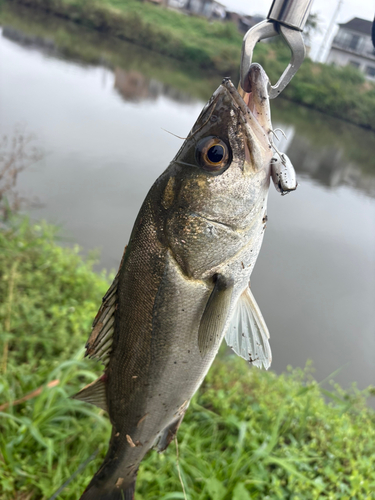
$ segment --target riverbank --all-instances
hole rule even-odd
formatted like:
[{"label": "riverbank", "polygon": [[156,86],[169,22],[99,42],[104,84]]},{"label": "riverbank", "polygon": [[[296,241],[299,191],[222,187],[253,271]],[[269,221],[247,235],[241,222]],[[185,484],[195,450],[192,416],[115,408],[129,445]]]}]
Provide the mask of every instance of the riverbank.
[{"label": "riverbank", "polygon": [[177,95],[185,95],[186,99],[199,99],[203,101],[208,100],[220,81],[215,74],[196,67],[191,63],[183,63],[174,59],[149,50],[135,44],[110,36],[57,16],[53,16],[39,9],[32,9],[19,4],[6,2],[1,5],[0,12],[0,24],[3,28],[3,36],[23,46],[37,48],[52,57],[65,59],[83,65],[104,66],[116,73],[117,70],[136,72],[142,75],[145,80],[155,80],[174,91]]},{"label": "riverbank", "polygon": [[[104,412],[68,397],[101,374],[101,367],[92,361],[81,358],[92,320],[111,279],[104,273],[98,275],[92,271],[92,261],[84,262],[77,249],[61,248],[56,241],[56,227],[31,223],[26,219],[14,218],[0,230],[0,406],[0,488],[3,500],[49,498],[96,449],[100,453],[63,491],[61,498],[76,500],[103,459],[110,433],[110,424]],[[227,356],[222,352],[193,401],[179,432],[179,465],[189,499],[235,500],[295,498],[321,498],[330,499],[369,498],[375,484],[375,413],[364,404],[367,391],[344,391],[332,382],[318,384],[311,375],[311,368],[292,370],[282,375],[249,368],[245,362],[233,355]],[[176,466],[176,451],[173,443],[164,454],[150,453],[140,468],[136,499],[156,498],[183,499]]]},{"label": "riverbank", "polygon": [[170,10],[158,7],[149,3],[136,0],[105,0],[101,1],[73,0],[10,0],[10,3],[17,3],[52,14],[105,34],[134,43],[145,48],[181,61],[192,63],[198,67],[224,74],[232,73],[238,70],[238,56],[241,45],[241,36],[233,23],[226,23],[214,22],[209,24],[206,20],[196,17],[189,17]]},{"label": "riverbank", "polygon": [[[102,1],[72,0],[6,0],[10,4],[21,4],[33,9],[51,14],[112,37],[126,40],[153,51],[173,58],[183,64],[220,76],[230,75],[237,82],[242,39],[233,23],[209,23],[204,19],[188,16],[137,0],[108,0]],[[360,126],[375,130],[375,85],[367,81],[357,70],[348,67],[340,68],[318,64],[306,59],[298,73],[284,91],[282,97]],[[278,42],[269,44],[258,44],[254,59],[264,66],[272,82],[276,82],[290,60],[289,50]]]}]

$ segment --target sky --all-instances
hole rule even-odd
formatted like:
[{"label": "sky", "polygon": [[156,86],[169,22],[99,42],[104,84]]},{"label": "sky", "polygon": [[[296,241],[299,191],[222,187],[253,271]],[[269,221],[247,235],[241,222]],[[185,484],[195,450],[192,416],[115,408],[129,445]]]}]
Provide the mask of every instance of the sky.
[{"label": "sky", "polygon": [[[311,58],[316,59],[318,55],[322,55],[323,61],[328,52],[328,46],[323,54],[319,54],[321,45],[325,34],[338,3],[338,0],[314,0],[311,10],[312,13],[317,13],[321,20],[320,26],[322,31],[314,35],[311,46]],[[341,6],[336,22],[339,23],[344,23],[355,17],[359,17],[369,20],[373,20],[375,11],[375,0],[343,0]],[[266,17],[273,0],[218,0],[229,9],[240,13],[253,15],[257,13]],[[334,36],[335,31],[334,29],[331,38]],[[328,45],[330,45],[330,39]]]}]

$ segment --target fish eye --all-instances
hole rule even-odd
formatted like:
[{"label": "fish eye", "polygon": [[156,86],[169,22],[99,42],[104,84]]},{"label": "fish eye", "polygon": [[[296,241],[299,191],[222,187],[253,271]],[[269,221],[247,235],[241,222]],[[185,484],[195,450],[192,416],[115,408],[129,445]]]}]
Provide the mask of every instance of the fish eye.
[{"label": "fish eye", "polygon": [[219,138],[214,136],[210,136],[200,140],[196,148],[196,157],[197,161],[202,168],[207,171],[216,174],[222,173],[230,165],[231,159],[231,152],[226,143]]}]

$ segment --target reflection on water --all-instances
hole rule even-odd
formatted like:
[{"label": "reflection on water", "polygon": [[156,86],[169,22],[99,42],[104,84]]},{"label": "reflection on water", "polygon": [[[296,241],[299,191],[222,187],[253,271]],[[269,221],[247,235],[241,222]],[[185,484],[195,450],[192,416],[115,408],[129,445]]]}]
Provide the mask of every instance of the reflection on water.
[{"label": "reflection on water", "polygon": [[[296,133],[296,126],[274,122],[275,128],[279,128],[284,132],[285,136],[278,132],[278,140],[275,141],[278,147],[282,152],[287,153],[300,174],[304,174],[325,186],[333,188],[343,185],[347,185],[360,190],[373,197],[375,196],[375,159],[371,153],[371,144],[368,145],[368,158],[364,158],[366,169],[361,169],[361,162],[355,163],[346,157],[344,149],[333,145],[328,145],[318,148],[310,138],[302,132]],[[374,133],[363,131],[364,135],[371,135]],[[372,170],[368,168],[373,164]]]},{"label": "reflection on water", "polygon": [[76,62],[81,65],[100,65],[114,70],[117,68],[122,70],[140,73],[147,80],[153,80],[162,83],[166,91],[171,93],[173,99],[179,100],[180,95],[182,100],[196,98],[207,99],[217,84],[217,76],[211,76],[207,73],[156,53],[152,53],[142,48],[127,42],[88,30],[82,26],[68,22],[41,12],[36,12],[23,6],[6,3],[2,7],[0,14],[0,23],[3,27],[3,36],[14,41],[26,48],[37,49],[49,56],[57,57],[69,61]]},{"label": "reflection on water", "polygon": [[126,71],[118,67],[114,69],[115,79],[114,86],[126,101],[139,102],[145,100],[155,100],[160,96],[164,96],[181,103],[190,103],[194,101],[191,95],[178,90],[178,89],[163,83],[155,79],[146,77],[141,72],[133,70]]},{"label": "reflection on water", "polygon": [[273,105],[273,121],[276,128],[278,126],[286,132],[287,140],[278,132],[278,135],[282,143],[281,149],[286,147],[289,155],[297,170],[305,173],[327,187],[335,187],[341,185],[349,185],[364,191],[374,197],[375,158],[375,134],[368,130],[363,129],[306,108],[298,107],[287,101],[279,100]]},{"label": "reflection on water", "polygon": [[[19,185],[23,195],[36,196],[45,204],[32,210],[32,216],[63,224],[65,238],[82,245],[85,249],[100,248],[102,253],[100,266],[116,268],[142,201],[155,178],[164,170],[181,145],[181,140],[163,132],[162,127],[182,137],[187,134],[203,105],[219,82],[217,78],[206,78],[158,56],[119,41],[98,38],[96,34],[77,33],[77,28],[54,20],[33,23],[23,12],[18,16],[14,11],[2,13],[3,35],[0,39],[0,133],[11,133],[17,123],[24,123],[37,137],[46,154],[44,160],[23,173]],[[279,99],[272,103],[274,125],[285,131],[286,139],[279,131],[280,149],[288,153],[296,169],[300,184],[297,191],[281,198],[271,186],[269,204],[269,220],[265,241],[252,278],[252,289],[270,329],[274,359],[273,368],[280,373],[288,365],[303,366],[307,359],[313,359],[320,380],[342,366],[338,380],[347,385],[356,380],[361,387],[374,382],[375,350],[375,199],[375,134]]]},{"label": "reflection on water", "polygon": [[[190,103],[194,100],[191,94],[182,91],[172,86],[159,81],[156,79],[148,77],[139,71],[131,69],[127,71],[120,67],[114,67],[115,81],[114,85],[122,97],[128,101],[139,102],[143,100],[154,100],[161,96],[165,96],[178,102]],[[32,49],[36,49],[50,56],[62,57],[62,54],[55,42],[51,39],[35,35],[30,35],[25,33],[10,26],[4,26],[2,29],[2,36],[26,48]]]},{"label": "reflection on water", "polygon": [[36,49],[44,52],[48,54],[58,56],[59,52],[57,47],[53,40],[35,35],[27,34],[10,26],[5,25],[2,29],[2,35],[3,37],[13,41],[22,46],[26,48]]}]

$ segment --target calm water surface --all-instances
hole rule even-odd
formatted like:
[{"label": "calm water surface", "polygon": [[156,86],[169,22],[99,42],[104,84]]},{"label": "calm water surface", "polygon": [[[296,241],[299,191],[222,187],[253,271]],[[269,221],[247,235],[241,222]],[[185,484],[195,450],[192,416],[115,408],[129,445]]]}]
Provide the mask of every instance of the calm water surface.
[{"label": "calm water surface", "polygon": [[[97,64],[85,64],[76,53],[69,56],[67,49],[61,49],[52,36],[22,30],[22,12],[20,18],[2,20],[3,30],[0,39],[0,132],[11,136],[18,125],[36,135],[35,144],[43,148],[44,158],[19,176],[19,192],[30,200],[39,200],[28,208],[33,218],[43,218],[62,226],[64,242],[79,243],[86,250],[101,249],[100,267],[116,269],[142,201],[154,180],[167,167],[182,141],[163,130],[185,137],[199,113],[206,98],[220,82],[195,77],[188,81],[176,71],[160,73],[160,68],[173,67],[170,61],[152,66],[155,57],[129,45],[112,42],[104,48],[97,41],[90,49],[100,51]],[[362,388],[375,382],[375,141],[374,134],[281,100],[272,103],[274,124],[285,131],[287,139],[282,139],[281,147],[290,157],[299,175],[299,187],[295,193],[282,198],[271,185],[268,211],[269,221],[262,250],[252,277],[252,289],[270,329],[274,360],[272,368],[280,373],[289,365],[304,366],[308,358],[313,360],[318,381],[342,367],[335,379],[346,386],[355,381]],[[120,52],[124,59],[117,65],[113,61]]]}]

